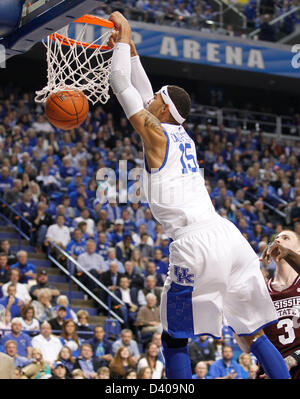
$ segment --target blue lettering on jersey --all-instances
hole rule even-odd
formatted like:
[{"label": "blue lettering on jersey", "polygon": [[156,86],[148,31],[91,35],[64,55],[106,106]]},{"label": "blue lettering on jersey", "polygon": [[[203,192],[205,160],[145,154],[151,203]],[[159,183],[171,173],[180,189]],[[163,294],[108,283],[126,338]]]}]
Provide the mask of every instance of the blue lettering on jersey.
[{"label": "blue lettering on jersey", "polygon": [[173,133],[170,133],[171,140],[172,139],[175,143],[178,142],[191,142],[191,138],[187,135],[185,131],[181,132]]},{"label": "blue lettering on jersey", "polygon": [[189,143],[185,143],[185,145],[181,143],[179,146],[179,150],[181,151],[181,155],[180,160],[183,168],[182,169],[182,174],[185,174],[189,172],[189,171],[194,173],[198,171],[198,167],[193,154],[189,154],[187,153],[187,149],[191,149],[191,144]]},{"label": "blue lettering on jersey", "polygon": [[189,269],[184,267],[176,266],[174,266],[174,273],[177,278],[177,282],[180,283],[194,283],[194,279],[193,281],[194,275],[193,273],[188,274]]}]

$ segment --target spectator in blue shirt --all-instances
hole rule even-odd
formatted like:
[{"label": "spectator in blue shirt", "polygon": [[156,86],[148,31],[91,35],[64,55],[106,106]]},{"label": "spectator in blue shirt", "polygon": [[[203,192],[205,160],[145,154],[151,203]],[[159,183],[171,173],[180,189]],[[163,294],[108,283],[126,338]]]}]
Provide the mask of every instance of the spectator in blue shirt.
[{"label": "spectator in blue shirt", "polygon": [[251,189],[255,188],[255,182],[257,177],[256,174],[255,170],[253,167],[249,167],[246,172],[243,179],[243,186],[248,188]]},{"label": "spectator in blue shirt", "polygon": [[25,284],[31,279],[36,279],[37,274],[35,266],[32,264],[27,262],[27,252],[23,250],[17,252],[17,258],[18,262],[12,265],[11,268],[18,268],[20,271],[20,283],[25,283]]},{"label": "spectator in blue shirt", "polygon": [[275,162],[274,165],[274,169],[277,169],[275,168],[282,170],[287,171],[291,169],[291,167],[288,163],[286,159],[286,158],[285,154],[281,154],[279,157],[279,161]]},{"label": "spectator in blue shirt", "polygon": [[18,210],[22,215],[24,218],[28,219],[32,219],[36,213],[37,211],[37,207],[32,197],[32,192],[29,190],[28,190],[24,193],[23,200],[18,206]]},{"label": "spectator in blue shirt", "polygon": [[272,205],[276,207],[279,202],[276,198],[277,196],[277,194],[275,188],[271,185],[267,179],[263,179],[262,184],[258,188],[256,194],[261,200],[269,202]]},{"label": "spectator in blue shirt", "polygon": [[147,233],[154,239],[156,233],[155,232],[155,228],[156,224],[152,217],[152,213],[150,209],[148,208],[146,208],[144,214],[144,218],[139,220],[136,223],[137,227],[141,224],[145,224],[146,226]]},{"label": "spectator in blue shirt", "polygon": [[12,340],[17,342],[17,352],[19,356],[31,358],[32,349],[32,345],[30,336],[26,334],[21,332],[22,328],[22,323],[21,318],[14,318],[11,322],[11,333],[6,334],[2,337],[1,341],[1,345],[4,349],[6,341]]},{"label": "spectator in blue shirt", "polygon": [[156,270],[158,274],[159,273],[163,275],[167,275],[168,270],[168,266],[167,263],[162,260],[162,251],[158,248],[154,250],[154,262],[156,266]]},{"label": "spectator in blue shirt", "polygon": [[32,363],[33,359],[27,359],[29,358],[23,356],[19,356],[17,352],[17,345],[16,341],[12,340],[9,340],[5,342],[5,353],[14,359],[14,366],[15,368],[19,367],[22,368],[28,365],[28,364]]},{"label": "spectator in blue shirt", "polygon": [[114,226],[114,230],[111,233],[111,241],[113,246],[114,246],[124,239],[124,224],[123,219],[116,219],[115,222]]},{"label": "spectator in blue shirt", "polygon": [[0,305],[3,305],[6,309],[10,311],[11,315],[12,318],[17,317],[21,315],[22,308],[24,307],[24,302],[20,299],[16,297],[16,287],[14,284],[10,284],[7,289],[7,295],[0,299]]},{"label": "spectator in blue shirt", "polygon": [[149,0],[149,2],[148,3],[144,5],[143,9],[145,12],[145,13],[144,17],[146,22],[155,23],[156,21],[156,13],[158,10],[158,8],[155,3],[154,0]]},{"label": "spectator in blue shirt", "polygon": [[255,24],[256,16],[256,8],[257,10],[256,0],[249,0],[251,1],[246,4],[244,11],[245,14],[247,19],[247,24],[248,28],[254,28]]},{"label": "spectator in blue shirt", "polygon": [[70,159],[66,156],[65,156],[62,161],[62,165],[60,168],[60,174],[66,183],[69,183],[72,179],[75,174],[78,173],[78,169],[75,168],[70,165]]},{"label": "spectator in blue shirt", "polygon": [[107,251],[110,246],[110,245],[107,238],[107,234],[104,232],[99,232],[97,235],[97,239],[95,240],[97,243],[97,252],[102,256],[104,260],[107,260]]},{"label": "spectator in blue shirt", "polygon": [[[286,183],[284,183],[278,190],[278,196],[284,201],[288,203],[293,201],[294,199],[293,192],[291,187],[290,184]],[[279,209],[286,206],[286,203],[280,203],[278,206]]]},{"label": "spectator in blue shirt", "polygon": [[73,256],[74,259],[77,259],[80,254],[86,251],[86,241],[83,237],[82,231],[78,228],[76,228],[73,233],[73,238],[67,245],[66,250],[69,254]]},{"label": "spectator in blue shirt", "polygon": [[241,366],[242,372],[242,378],[245,379],[249,379],[250,375],[250,370],[252,363],[252,359],[250,354],[248,353],[243,353],[239,356],[238,361]]},{"label": "spectator in blue shirt", "polygon": [[227,141],[227,145],[226,147],[221,153],[222,156],[226,163],[230,161],[232,157],[234,152],[233,148],[233,144],[229,141],[228,143]]},{"label": "spectator in blue shirt", "polygon": [[2,192],[13,187],[13,180],[10,174],[9,168],[5,166],[3,166],[1,170],[0,179],[0,192]]},{"label": "spectator in blue shirt", "polygon": [[230,171],[229,167],[228,166],[224,161],[224,159],[222,155],[220,155],[217,157],[217,161],[213,164],[213,170],[216,175],[215,178],[217,179],[221,178],[225,178],[226,179],[228,174]]},{"label": "spectator in blue shirt", "polygon": [[225,182],[223,179],[219,179],[217,183],[217,187],[214,188],[211,193],[211,198],[215,198],[219,196],[220,195],[220,191],[222,188],[226,188],[226,196],[229,197],[234,197],[234,196],[231,190],[227,189]]},{"label": "spectator in blue shirt", "polygon": [[128,233],[132,233],[136,231],[136,227],[135,223],[131,220],[129,211],[127,210],[129,209],[123,209],[122,213],[122,217],[124,225],[124,230]]},{"label": "spectator in blue shirt", "polygon": [[100,367],[104,366],[105,362],[97,357],[93,357],[93,350],[90,344],[88,343],[83,343],[80,348],[80,354],[77,358],[74,363],[74,369],[81,369],[83,372],[85,378],[90,379],[95,379],[97,376],[97,371]]},{"label": "spectator in blue shirt", "polygon": [[71,193],[75,191],[81,184],[85,186],[83,187],[86,187],[86,184],[84,183],[82,174],[79,172],[77,172],[68,186],[68,192]]},{"label": "spectator in blue shirt", "polygon": [[160,240],[160,244],[157,248],[161,250],[163,258],[168,258],[169,256],[169,245],[170,245],[168,236],[166,234],[162,234]]},{"label": "spectator in blue shirt", "polygon": [[257,222],[257,217],[253,211],[252,210],[252,206],[250,201],[249,200],[245,200],[243,204],[243,208],[240,209],[241,212],[243,216],[247,221],[250,226],[256,222]]},{"label": "spectator in blue shirt", "polygon": [[85,206],[88,207],[88,197],[86,192],[85,185],[81,183],[82,184],[79,184],[75,190],[70,193],[70,206],[72,207],[76,207],[76,202],[78,197],[82,196],[84,198],[85,202]]},{"label": "spectator in blue shirt", "polygon": [[240,231],[242,234],[246,233],[250,242],[255,241],[255,239],[253,231],[248,224],[246,220],[247,219],[241,218],[239,221],[237,226]]},{"label": "spectator in blue shirt", "polygon": [[224,345],[222,349],[222,358],[216,361],[210,366],[209,373],[210,376],[215,379],[239,379],[243,378],[242,373],[242,368],[236,361],[232,359],[233,357],[233,352],[232,347],[228,345]]},{"label": "spectator in blue shirt", "polygon": [[95,326],[94,331],[94,336],[93,336],[85,342],[88,343],[92,346],[93,352],[93,356],[99,360],[103,360],[106,364],[108,366],[110,361],[113,359],[112,346],[111,342],[106,339],[105,338],[105,332],[103,327],[101,326]]},{"label": "spectator in blue shirt", "polygon": [[211,379],[214,377],[209,376],[208,373],[208,368],[207,364],[203,361],[199,361],[201,362],[198,362],[195,368],[195,374],[192,375],[192,379]]},{"label": "spectator in blue shirt", "polygon": [[206,363],[204,364],[210,365],[214,362],[216,358],[215,351],[215,346],[213,342],[211,342],[211,338],[205,335],[200,335],[191,341],[188,346],[188,350],[191,363],[192,370],[194,370],[199,362],[202,361]]}]

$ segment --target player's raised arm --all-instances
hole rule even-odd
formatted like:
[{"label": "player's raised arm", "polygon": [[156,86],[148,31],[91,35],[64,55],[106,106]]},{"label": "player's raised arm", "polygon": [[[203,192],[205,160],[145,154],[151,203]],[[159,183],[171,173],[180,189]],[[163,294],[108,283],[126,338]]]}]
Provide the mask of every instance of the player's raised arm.
[{"label": "player's raised arm", "polygon": [[[120,12],[115,12],[108,18],[113,22],[118,33],[117,43],[114,48],[111,67],[110,82],[112,88],[127,117],[136,131],[141,136],[147,152],[147,160],[150,160],[149,168],[159,168],[163,162],[167,140],[164,134],[163,129],[159,120],[147,110],[144,109],[143,101],[140,94],[132,84],[131,79],[131,56],[130,52],[131,30],[129,23]],[[168,110],[168,105],[162,103],[164,110]]]},{"label": "player's raised arm", "polygon": [[[137,51],[134,43],[131,38],[130,43],[131,67],[131,83],[136,89],[139,93],[142,99],[145,108],[149,102],[154,96],[154,95],[151,83],[144,69]],[[119,32],[113,31],[109,39],[108,45],[113,48],[118,40]]]},{"label": "player's raised arm", "polygon": [[152,86],[148,77],[143,67],[139,56],[137,52],[133,41],[131,40],[130,44],[131,50],[131,81],[133,85],[141,95],[143,102],[145,108],[149,102],[154,96]]}]

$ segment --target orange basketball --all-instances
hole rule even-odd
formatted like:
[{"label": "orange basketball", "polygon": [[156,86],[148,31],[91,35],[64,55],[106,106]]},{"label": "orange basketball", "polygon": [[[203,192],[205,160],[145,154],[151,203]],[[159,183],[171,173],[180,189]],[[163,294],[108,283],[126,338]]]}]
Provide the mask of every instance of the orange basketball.
[{"label": "orange basketball", "polygon": [[50,94],[46,102],[45,107],[45,111],[48,119],[51,124],[60,129],[67,130],[75,128],[81,125],[87,117],[89,109],[88,101],[85,95],[81,91],[77,90],[70,91],[62,91]]}]

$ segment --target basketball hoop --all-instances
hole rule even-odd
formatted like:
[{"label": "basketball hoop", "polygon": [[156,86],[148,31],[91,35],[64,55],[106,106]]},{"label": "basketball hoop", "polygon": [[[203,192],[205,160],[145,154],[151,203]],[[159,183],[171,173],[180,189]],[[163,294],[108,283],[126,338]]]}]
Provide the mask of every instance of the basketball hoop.
[{"label": "basketball hoop", "polygon": [[[112,22],[96,16],[89,15],[85,15],[74,21],[77,24],[83,24],[81,29],[80,25],[75,26],[77,32],[75,39],[69,37],[70,24],[58,32],[51,33],[43,43],[47,49],[47,85],[41,90],[36,92],[35,102],[44,103],[49,95],[58,91],[79,90],[83,92],[91,103],[94,104],[99,101],[104,104],[109,100],[109,78],[111,63],[112,48],[107,46],[107,42],[114,26]],[[84,41],[87,31],[89,25],[98,26],[109,29],[91,43]]]}]

